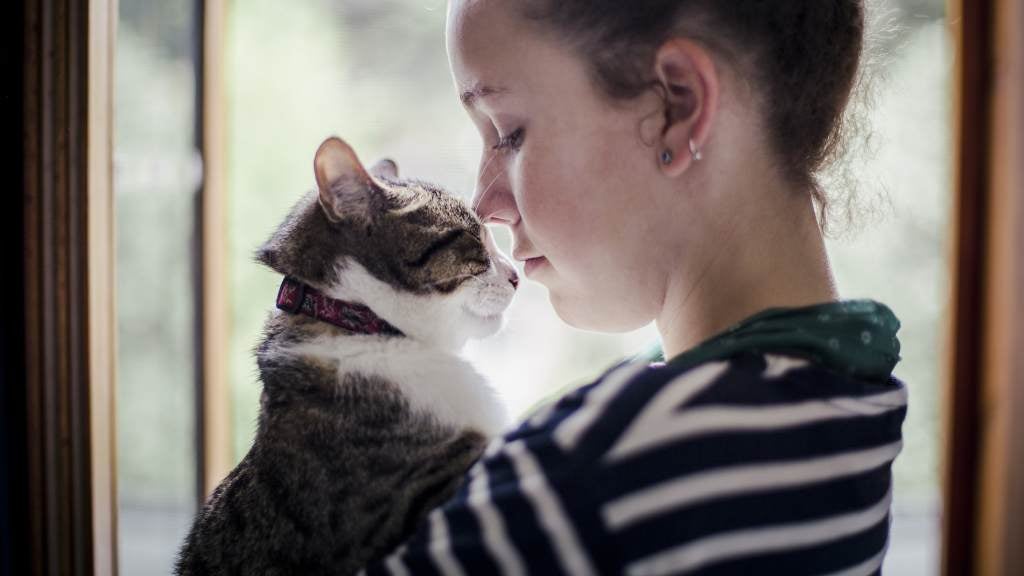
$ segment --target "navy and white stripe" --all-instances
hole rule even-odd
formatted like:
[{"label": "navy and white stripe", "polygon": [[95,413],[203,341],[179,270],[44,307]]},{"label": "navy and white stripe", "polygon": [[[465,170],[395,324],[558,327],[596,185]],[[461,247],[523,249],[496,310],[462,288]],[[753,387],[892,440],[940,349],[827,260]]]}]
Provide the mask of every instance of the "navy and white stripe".
[{"label": "navy and white stripe", "polygon": [[748,353],[686,370],[639,361],[619,363],[598,379],[529,416],[518,429],[493,442],[469,472],[457,496],[429,515],[416,534],[386,558],[363,571],[368,575],[595,574],[661,575],[666,574],[806,573],[851,575],[880,573],[888,538],[892,491],[891,464],[902,448],[901,427],[907,407],[907,391],[899,380],[859,381],[798,358]]}]

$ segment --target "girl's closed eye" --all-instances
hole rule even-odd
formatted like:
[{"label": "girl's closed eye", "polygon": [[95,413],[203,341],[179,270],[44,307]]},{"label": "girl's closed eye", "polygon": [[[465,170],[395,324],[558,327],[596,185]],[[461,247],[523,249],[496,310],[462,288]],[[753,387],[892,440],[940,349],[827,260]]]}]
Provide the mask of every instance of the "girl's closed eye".
[{"label": "girl's closed eye", "polygon": [[523,128],[518,128],[506,136],[500,137],[496,145],[492,146],[494,150],[517,150],[522,146],[524,133],[525,132]]}]

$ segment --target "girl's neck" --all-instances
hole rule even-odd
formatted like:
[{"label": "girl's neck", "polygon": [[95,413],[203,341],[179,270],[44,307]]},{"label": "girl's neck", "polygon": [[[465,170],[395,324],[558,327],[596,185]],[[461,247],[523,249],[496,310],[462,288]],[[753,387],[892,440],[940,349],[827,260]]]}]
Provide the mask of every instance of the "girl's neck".
[{"label": "girl's neck", "polygon": [[781,190],[779,195],[773,195],[777,202],[758,202],[756,208],[749,203],[745,210],[739,210],[732,226],[723,232],[715,252],[697,270],[679,265],[670,269],[662,310],[656,321],[661,336],[665,358],[672,358],[750,316],[767,308],[778,307],[796,307],[837,300],[838,296],[821,232],[811,202]]}]

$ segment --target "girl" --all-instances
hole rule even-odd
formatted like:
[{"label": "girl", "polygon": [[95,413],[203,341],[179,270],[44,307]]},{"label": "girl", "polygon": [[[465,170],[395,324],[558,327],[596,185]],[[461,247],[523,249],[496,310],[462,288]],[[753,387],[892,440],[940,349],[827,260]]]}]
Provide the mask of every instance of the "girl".
[{"label": "girl", "polygon": [[484,222],[509,226],[527,277],[544,285],[560,318],[581,329],[618,332],[656,322],[664,350],[621,362],[598,379],[533,414],[488,450],[469,472],[457,497],[432,512],[413,537],[366,573],[421,574],[872,574],[880,571],[888,537],[892,462],[899,452],[907,391],[891,372],[899,357],[898,320],[886,306],[872,300],[839,300],[821,235],[829,204],[816,175],[840,142],[841,120],[859,69],[865,18],[862,0],[451,0],[446,41],[457,93],[485,142],[473,208]]}]

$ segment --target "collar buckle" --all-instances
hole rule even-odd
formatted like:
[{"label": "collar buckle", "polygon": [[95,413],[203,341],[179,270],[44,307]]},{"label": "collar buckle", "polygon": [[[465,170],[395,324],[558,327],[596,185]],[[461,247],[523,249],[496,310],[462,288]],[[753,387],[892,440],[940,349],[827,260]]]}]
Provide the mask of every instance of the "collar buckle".
[{"label": "collar buckle", "polygon": [[281,283],[277,297],[276,306],[280,309],[291,314],[296,314],[301,309],[305,299],[306,291],[306,284],[290,276],[286,276]]}]

